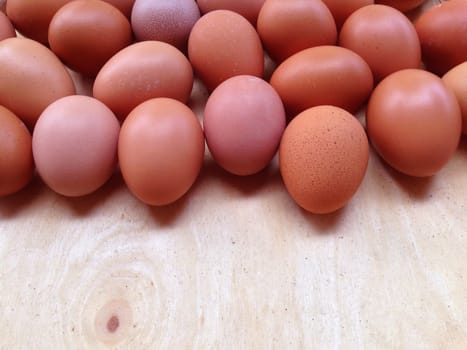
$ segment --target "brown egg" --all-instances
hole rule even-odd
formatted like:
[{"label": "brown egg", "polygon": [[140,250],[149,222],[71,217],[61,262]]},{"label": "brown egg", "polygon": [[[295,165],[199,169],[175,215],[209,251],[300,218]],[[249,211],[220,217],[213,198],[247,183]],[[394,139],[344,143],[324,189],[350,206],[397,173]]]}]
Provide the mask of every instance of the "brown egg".
[{"label": "brown egg", "polygon": [[238,13],[244,17],[254,25],[256,25],[256,21],[261,8],[265,0],[197,0],[197,3],[202,13],[205,14],[208,12],[216,10],[229,10]]},{"label": "brown egg", "polygon": [[400,11],[405,12],[406,12],[415,8],[421,5],[421,4],[425,2],[425,0],[377,0],[375,1],[378,5],[379,4],[387,5],[395,8]]},{"label": "brown egg", "polygon": [[267,166],[275,154],[285,127],[286,118],[284,108],[279,96],[269,84],[260,78],[242,75],[231,78],[225,81],[216,88],[208,99],[204,113],[203,122],[207,144],[214,159],[222,168],[236,175],[250,175],[258,172]]},{"label": "brown egg", "polygon": [[462,126],[463,134],[467,135],[467,61],[453,68],[445,74],[442,78],[445,84],[456,96],[461,109],[461,112],[463,121]]},{"label": "brown egg", "polygon": [[25,36],[40,42],[46,45],[48,44],[48,30],[49,24],[56,11],[65,4],[73,0],[7,0],[6,13],[18,31]]},{"label": "brown egg", "polygon": [[187,43],[190,32],[196,22],[200,17],[199,9],[194,0],[173,0],[169,1],[163,0],[136,0],[134,4],[131,16],[131,23],[136,39],[140,41],[147,40],[156,40],[166,42],[175,46],[181,50],[186,50]]},{"label": "brown egg", "polygon": [[30,181],[33,175],[34,166],[32,154],[31,136],[28,130],[21,120],[10,111],[4,107],[0,105],[0,138],[1,142],[0,151],[0,196],[10,195],[25,187]]},{"label": "brown egg", "polygon": [[144,203],[151,205],[164,205],[174,202],[185,194],[194,183],[200,171],[204,155],[204,138],[201,126],[196,116],[187,106],[176,100],[165,98],[156,98],[145,102],[135,108],[123,123],[119,139],[118,152],[121,171],[124,179],[131,192]]},{"label": "brown egg", "polygon": [[132,35],[130,23],[124,15],[115,7],[101,0],[75,0],[65,5],[56,12],[49,25],[49,41],[52,51],[70,68],[87,76],[95,76],[101,68],[112,56],[132,42]]},{"label": "brown egg", "polygon": [[199,77],[211,91],[224,80],[237,75],[250,75],[262,77],[264,65],[264,55],[260,39],[254,27],[242,16],[234,12],[226,10],[217,10],[204,15],[194,26],[190,35],[188,45],[188,52],[190,61]]},{"label": "brown egg", "polygon": [[463,0],[452,0],[445,1],[438,5],[429,9],[420,16],[415,25],[422,47],[422,58],[428,70],[438,75],[442,75],[455,66],[467,60],[467,1]]},{"label": "brown egg", "polygon": [[134,5],[135,1],[136,0],[106,0],[104,1],[114,6],[120,10],[128,19],[130,19],[133,5]]},{"label": "brown egg", "polygon": [[368,98],[373,88],[373,76],[367,63],[359,56],[348,49],[332,46],[320,46],[304,50],[288,58],[276,69],[271,78],[270,83],[280,95],[290,118],[308,108],[320,105],[333,105],[347,110],[351,112],[356,112]]},{"label": "brown egg", "polygon": [[390,165],[401,172],[413,176],[424,177],[433,175],[445,165],[457,149],[461,133],[461,126],[462,122],[460,108],[453,93],[445,86],[440,78],[431,73],[421,70],[409,69],[393,73],[382,81],[375,89],[369,101],[366,117],[366,123],[369,137],[374,147],[381,157]]},{"label": "brown egg", "polygon": [[374,4],[374,0],[344,0],[346,1],[340,0],[322,0],[326,5],[332,13],[339,31],[345,21],[353,12],[362,7],[369,5]]},{"label": "brown egg", "polygon": [[0,41],[0,104],[8,108],[24,121],[31,128],[43,110],[52,102],[64,96],[75,94],[74,84],[68,72],[57,57],[48,49],[35,41],[24,38],[11,38]]},{"label": "brown egg", "polygon": [[62,98],[52,103],[40,116],[33,133],[33,153],[39,175],[50,188],[56,192],[65,196],[82,196],[95,191],[108,180],[115,170],[117,159],[117,145],[120,125],[114,114],[102,103],[92,97],[75,95]]},{"label": "brown egg", "polygon": [[257,29],[261,39],[266,49],[270,55],[275,61],[280,62],[292,55],[306,48],[322,45],[332,45],[336,44],[337,38],[337,32],[334,19],[330,11],[322,1],[318,0],[292,0],[286,1],[266,0],[259,14],[257,22]]},{"label": "brown egg", "polygon": [[317,106],[301,113],[290,122],[284,133],[280,144],[279,155],[280,172],[287,190],[293,199],[304,209],[312,213],[321,214],[333,212],[341,208],[348,202],[358,189],[364,177],[367,167],[369,156],[369,147],[367,137],[363,128],[356,118],[346,111],[334,106]]},{"label": "brown egg", "polygon": [[169,44],[157,41],[146,41],[134,44],[122,50],[112,57],[102,68],[96,77],[93,88],[94,97],[102,101],[116,114],[119,119],[123,120],[131,110],[141,103],[149,99],[157,97],[168,97],[176,99],[184,103],[188,101],[193,85],[193,72],[189,60],[178,50]]},{"label": "brown egg", "polygon": [[15,29],[12,24],[8,17],[2,12],[0,12],[0,41],[9,38],[16,37],[16,34]]},{"label": "brown egg", "polygon": [[363,58],[369,65],[373,73],[375,80],[379,81],[388,75],[396,71],[409,68],[419,68],[421,63],[421,48],[417,33],[412,23],[406,16],[399,11],[391,7],[382,5],[370,5],[359,9],[352,14],[344,24],[341,30],[339,38],[339,45],[355,52]]}]

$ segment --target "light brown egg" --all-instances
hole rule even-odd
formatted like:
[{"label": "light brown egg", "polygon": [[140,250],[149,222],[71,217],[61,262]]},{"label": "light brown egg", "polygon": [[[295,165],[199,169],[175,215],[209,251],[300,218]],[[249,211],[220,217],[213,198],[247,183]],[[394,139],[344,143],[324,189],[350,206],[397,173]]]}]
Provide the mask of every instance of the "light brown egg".
[{"label": "light brown egg", "polygon": [[258,172],[267,166],[274,156],[278,147],[286,122],[284,107],[277,92],[265,81],[256,77],[243,75],[230,78],[216,88],[208,99],[204,112],[203,123],[208,146],[214,159],[222,168],[236,175],[250,175]]},{"label": "light brown egg", "polygon": [[31,136],[28,130],[22,121],[10,111],[4,107],[0,105],[0,139],[1,143],[0,150],[0,196],[10,195],[20,190],[28,184],[33,176],[34,166],[32,154],[32,149]]},{"label": "light brown egg", "polygon": [[421,43],[422,51],[422,59],[428,70],[438,75],[442,75],[455,66],[467,61],[467,1],[463,0],[442,1],[438,6],[434,6],[423,13],[416,22],[415,25]]},{"label": "light brown egg", "polygon": [[93,97],[75,95],[62,98],[52,103],[40,116],[33,133],[33,153],[38,173],[44,181],[51,189],[60,194],[73,197],[86,195],[93,192],[103,185],[114,172],[117,161],[117,145],[120,126],[117,119],[110,109]]},{"label": "light brown egg", "polygon": [[147,101],[136,107],[128,116],[123,123],[118,144],[118,152],[121,172],[126,183],[131,192],[144,203],[151,205],[167,205],[177,200],[187,192],[194,183],[200,171],[204,155],[204,138],[201,126],[196,116],[187,106],[176,100],[165,98],[155,98]]},{"label": "light brown egg", "polygon": [[133,5],[134,5],[135,0],[103,0],[106,2],[114,6],[120,10],[128,19],[130,19]]},{"label": "light brown egg", "polygon": [[281,62],[292,55],[306,48],[323,45],[335,45],[337,40],[337,32],[334,19],[330,11],[321,0],[292,0],[286,1],[266,0],[259,14],[257,22],[257,30],[266,49],[272,58],[277,62]]},{"label": "light brown egg", "polygon": [[461,134],[462,122],[460,108],[454,94],[445,86],[440,78],[427,71],[412,69],[408,69],[393,73],[386,78],[376,87],[369,100],[366,116],[367,131],[372,145],[381,157],[391,166],[401,172],[411,176],[424,177],[433,175],[444,167],[457,149]]},{"label": "light brown egg", "polygon": [[48,44],[48,30],[49,24],[56,11],[71,0],[7,0],[6,13],[16,28],[22,35],[40,42],[46,45]]},{"label": "light brown egg", "polygon": [[456,96],[461,109],[461,111],[463,122],[463,134],[467,135],[467,61],[457,66],[456,66],[446,73],[442,78],[447,87],[451,89],[451,90]]},{"label": "light brown egg", "polygon": [[345,21],[353,12],[362,7],[369,5],[374,4],[374,0],[344,0],[346,1],[340,0],[322,0],[326,5],[332,13],[336,23],[337,28],[339,31]]},{"label": "light brown egg", "polygon": [[9,38],[16,37],[16,34],[15,29],[12,24],[8,17],[2,12],[0,12],[0,41]]},{"label": "light brown egg", "polygon": [[400,11],[405,12],[412,10],[419,6],[426,1],[424,0],[375,0],[376,4],[381,4],[393,7]]},{"label": "light brown egg", "polygon": [[332,106],[318,106],[304,111],[294,118],[287,127],[282,138],[279,151],[279,159],[280,171],[287,190],[296,203],[306,210],[313,213],[322,214],[333,212],[343,207],[354,195],[363,180],[367,167],[369,156],[369,147],[367,137],[362,126],[354,116],[342,109]]},{"label": "light brown egg", "polygon": [[75,94],[75,86],[69,73],[57,57],[49,49],[35,41],[24,38],[11,38],[0,41],[0,105],[4,105],[22,119],[28,127],[33,127],[38,117],[49,104],[62,97]]},{"label": "light brown egg", "polygon": [[131,110],[141,103],[149,99],[159,97],[167,97],[176,99],[184,103],[188,101],[193,85],[193,71],[189,61],[181,52],[171,45],[158,41],[145,41],[131,45],[114,55],[102,68],[96,77],[93,87],[93,95],[108,106],[117,116],[120,120],[124,119]]},{"label": "light brown egg", "polygon": [[101,0],[75,0],[65,5],[56,12],[49,25],[49,41],[51,50],[70,68],[87,76],[95,76],[100,69],[112,56],[132,42],[132,35],[130,23],[124,15],[115,7]]},{"label": "light brown egg", "polygon": [[321,105],[332,105],[343,108],[352,113],[357,111],[367,99],[373,89],[373,76],[368,64],[357,54],[347,49],[334,46],[320,46],[304,50],[290,57],[277,67],[272,76],[270,82],[279,94],[286,108],[288,115],[292,117],[308,108]]},{"label": "light brown egg", "polygon": [[237,13],[241,15],[247,19],[251,24],[255,26],[258,15],[261,8],[265,0],[197,0],[197,3],[202,13],[205,14],[208,12],[216,10],[229,10]]},{"label": "light brown egg", "polygon": [[188,45],[188,55],[196,73],[207,87],[212,90],[224,80],[237,75],[251,75],[259,77],[263,77],[264,59],[263,48],[259,37],[254,27],[242,16],[234,12],[226,10],[216,10],[206,14],[195,24],[190,35]]},{"label": "light brown egg", "polygon": [[379,81],[388,75],[396,71],[409,68],[419,68],[421,64],[421,48],[417,33],[412,23],[406,16],[399,11],[391,7],[382,5],[370,5],[359,9],[349,16],[341,30],[339,38],[339,45],[355,52],[363,58],[369,65],[373,73],[375,81]]}]

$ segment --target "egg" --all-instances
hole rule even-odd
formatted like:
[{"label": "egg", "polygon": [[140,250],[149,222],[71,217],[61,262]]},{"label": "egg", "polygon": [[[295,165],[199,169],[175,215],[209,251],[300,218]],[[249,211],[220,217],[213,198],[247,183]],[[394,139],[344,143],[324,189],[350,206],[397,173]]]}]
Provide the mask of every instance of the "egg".
[{"label": "egg", "polygon": [[405,12],[412,10],[419,6],[425,2],[425,0],[377,0],[375,1],[378,5],[379,4],[387,5],[395,8],[400,11]]},{"label": "egg", "polygon": [[193,71],[189,61],[180,51],[171,45],[160,41],[145,41],[131,45],[120,51],[109,60],[102,68],[97,75],[93,87],[93,95],[108,106],[117,116],[120,120],[124,119],[131,110],[144,101],[157,97],[167,97],[179,100],[184,103],[188,101],[193,85]]},{"label": "egg", "polygon": [[279,94],[284,104],[289,117],[292,117],[308,108],[321,105],[331,105],[343,108],[353,113],[357,111],[369,97],[373,87],[373,76],[368,64],[357,54],[347,49],[333,46],[320,46],[306,49],[290,57],[278,66],[269,81]]},{"label": "egg", "polygon": [[241,15],[247,19],[253,25],[255,25],[260,10],[265,1],[266,0],[197,0],[197,3],[202,13],[205,14],[208,12],[221,9],[233,11]]},{"label": "egg", "polygon": [[135,0],[104,0],[108,3],[114,6],[120,10],[127,18],[130,18],[131,16],[132,9],[135,2]]},{"label": "egg", "polygon": [[39,118],[33,133],[32,145],[34,158],[39,175],[50,188],[56,192],[65,196],[73,197],[86,195],[95,191],[105,183],[114,172],[117,161],[117,145],[120,126],[117,119],[110,109],[96,99],[86,96],[74,95],[57,100],[46,108]]},{"label": "egg", "polygon": [[2,12],[0,12],[0,41],[8,38],[15,37],[16,37],[16,34],[15,29],[12,24],[8,17]]},{"label": "egg", "polygon": [[119,138],[118,151],[120,166],[123,177],[130,191],[143,202],[150,205],[167,205],[181,198],[193,185],[200,171],[204,155],[204,138],[201,126],[196,116],[187,106],[176,100],[165,98],[156,98],[147,101],[136,107],[128,116],[123,123]]},{"label": "egg", "polygon": [[188,53],[189,59],[195,71],[208,89],[212,90],[224,80],[237,75],[251,75],[259,77],[263,77],[264,61],[263,48],[259,37],[254,27],[242,16],[234,12],[226,10],[218,10],[206,13],[194,26],[189,37],[188,46]]},{"label": "egg", "polygon": [[345,21],[353,12],[362,7],[369,5],[374,4],[374,0],[344,0],[346,1],[338,0],[322,0],[324,4],[328,7],[332,14],[335,20],[338,29],[339,31]]},{"label": "egg", "polygon": [[346,21],[341,30],[339,38],[339,45],[355,52],[363,58],[369,65],[373,73],[375,80],[379,81],[388,75],[396,71],[409,68],[419,68],[421,64],[421,48],[417,33],[412,23],[406,16],[399,11],[391,7],[383,5],[370,5],[359,9],[352,14]]},{"label": "egg", "polygon": [[7,0],[6,11],[7,15],[13,23],[16,29],[23,35],[27,37],[40,42],[46,45],[48,44],[48,30],[49,24],[56,11],[64,5],[73,0]]},{"label": "egg", "polygon": [[131,18],[132,26],[136,39],[140,41],[147,40],[156,40],[166,42],[175,46],[181,50],[186,50],[187,43],[190,32],[195,23],[200,17],[199,9],[194,0],[173,0],[169,1],[161,0],[136,0],[133,7]]},{"label": "egg", "polygon": [[34,166],[32,154],[32,145],[31,136],[27,128],[21,120],[14,114],[3,106],[0,106],[0,138],[1,142],[0,153],[0,196],[10,195],[24,188],[30,181],[33,175],[34,170]]},{"label": "egg", "polygon": [[334,19],[330,11],[322,1],[318,0],[292,0],[286,1],[266,0],[260,11],[257,22],[257,29],[261,39],[266,49],[270,55],[275,61],[280,62],[284,60],[288,57],[306,48],[322,45],[332,45],[336,44],[337,38],[337,31]]},{"label": "egg", "polygon": [[445,84],[455,95],[460,106],[463,121],[462,126],[463,134],[467,135],[467,61],[453,68],[444,75],[442,79]]},{"label": "egg", "polygon": [[282,178],[289,194],[299,206],[312,213],[319,214],[331,213],[345,206],[359,188],[363,180],[367,168],[369,156],[369,147],[367,137],[362,126],[355,117],[343,109],[332,106],[318,106],[306,110],[295,117],[286,128],[281,141],[279,151],[279,165]]},{"label": "egg", "polygon": [[223,168],[229,172],[238,175],[250,175],[258,172],[267,166],[274,156],[284,129],[286,120],[284,108],[279,96],[273,88],[265,81],[257,77],[243,75],[230,78],[216,88],[208,99],[204,111],[203,124],[208,147],[215,161]]},{"label": "egg", "polygon": [[455,66],[467,60],[467,1],[463,0],[452,0],[445,1],[429,9],[422,14],[416,22],[415,25],[422,47],[422,58],[428,70],[438,75],[442,75]]},{"label": "egg", "polygon": [[27,126],[32,128],[40,114],[49,104],[62,97],[75,94],[75,86],[69,73],[60,61],[49,49],[37,42],[26,38],[11,38],[0,41],[0,104],[9,109],[25,122]]},{"label": "egg", "polygon": [[404,174],[420,177],[425,177],[433,175],[442,169],[453,155],[457,148],[461,134],[461,126],[462,122],[460,108],[455,96],[443,83],[441,79],[433,74],[422,70],[408,69],[391,74],[377,86],[369,99],[366,116],[367,131],[371,142],[378,154],[391,166]]},{"label": "egg", "polygon": [[49,25],[49,41],[51,50],[70,68],[87,76],[93,77],[110,58],[119,51],[132,43],[132,34],[130,24],[126,17],[115,7],[101,0],[75,0],[65,5],[56,12]]}]

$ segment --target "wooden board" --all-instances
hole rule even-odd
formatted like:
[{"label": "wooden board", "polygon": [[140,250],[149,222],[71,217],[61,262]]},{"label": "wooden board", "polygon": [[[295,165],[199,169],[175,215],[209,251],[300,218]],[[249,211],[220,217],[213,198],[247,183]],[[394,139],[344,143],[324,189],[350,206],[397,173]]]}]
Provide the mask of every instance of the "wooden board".
[{"label": "wooden board", "polygon": [[[219,169],[207,155],[204,168],[194,188],[180,201],[167,207],[153,208],[144,205],[132,197],[118,173],[99,191],[84,198],[70,199],[54,194],[36,177],[26,190],[0,201],[0,349],[379,349],[467,349],[467,141],[464,137],[456,154],[443,171],[429,179],[414,179],[399,174],[387,167],[372,152],[367,174],[359,191],[346,208],[332,215],[318,216],[301,211],[287,195],[278,172],[277,160],[263,173],[247,178],[232,177]],[[203,91],[198,89],[196,102],[203,101]]]}]

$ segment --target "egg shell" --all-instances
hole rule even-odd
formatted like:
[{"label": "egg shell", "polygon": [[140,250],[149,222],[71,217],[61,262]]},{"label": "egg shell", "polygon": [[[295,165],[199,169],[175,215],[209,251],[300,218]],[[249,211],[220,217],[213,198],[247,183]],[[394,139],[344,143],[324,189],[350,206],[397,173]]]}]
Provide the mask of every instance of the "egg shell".
[{"label": "egg shell", "polygon": [[323,0],[323,2],[329,9],[333,15],[337,27],[339,31],[345,21],[353,12],[362,7],[369,5],[374,4],[374,0],[344,0],[346,1],[338,0]]},{"label": "egg shell", "polygon": [[216,10],[206,14],[195,24],[191,32],[188,43],[188,53],[189,59],[195,71],[208,89],[212,90],[224,80],[237,75],[250,75],[262,77],[264,68],[264,54],[260,39],[254,27],[242,16],[234,12],[226,10]]},{"label": "egg shell", "polygon": [[446,73],[442,78],[447,87],[451,89],[451,90],[456,96],[461,109],[462,119],[463,119],[462,126],[463,134],[467,135],[467,62],[465,62],[457,66],[456,66]]},{"label": "egg shell", "polygon": [[433,175],[443,168],[457,149],[461,134],[461,128],[462,122],[460,108],[455,96],[443,83],[439,77],[427,71],[412,69],[408,69],[391,74],[377,86],[369,99],[366,116],[366,124],[369,137],[373,146],[380,156],[390,165],[401,172],[411,176],[424,177]]},{"label": "egg shell", "polygon": [[86,195],[95,191],[105,183],[111,176],[115,169],[117,161],[117,145],[120,126],[118,120],[108,107],[94,98],[87,96],[74,95],[59,99],[46,108],[39,118],[33,133],[33,154],[38,173],[47,185],[56,192],[65,196],[73,197]]},{"label": "egg shell", "polygon": [[306,210],[316,214],[324,214],[336,211],[344,206],[356,192],[363,180],[367,168],[369,156],[369,146],[366,134],[362,126],[356,118],[345,110],[332,106],[318,106],[303,111],[290,122],[284,133],[280,144],[279,155],[279,164],[282,177],[287,190],[296,203]]},{"label": "egg shell", "polygon": [[48,44],[48,30],[49,24],[55,13],[59,9],[64,5],[73,0],[7,0],[6,11],[7,15],[13,23],[15,28],[23,35],[46,45]]},{"label": "egg shell", "polygon": [[27,128],[21,120],[14,114],[3,106],[0,106],[0,138],[1,142],[0,153],[0,196],[10,195],[24,188],[30,181],[33,175],[34,167],[32,152],[32,145],[31,136]]},{"label": "egg shell", "polygon": [[218,10],[229,10],[237,13],[241,15],[247,19],[252,25],[256,25],[257,18],[261,8],[265,1],[266,0],[197,0],[197,3],[202,13],[205,14],[211,11]]},{"label": "egg shell", "polygon": [[129,19],[131,18],[131,14],[133,6],[135,2],[135,0],[104,0],[108,3],[112,5],[118,9]]},{"label": "egg shell", "polygon": [[208,99],[204,113],[203,122],[207,144],[215,161],[227,171],[237,175],[250,175],[258,172],[267,166],[276,153],[285,125],[286,120],[284,108],[279,96],[269,84],[260,78],[242,75],[231,78],[225,81],[216,88]]},{"label": "egg shell", "polygon": [[75,86],[69,73],[57,57],[47,48],[38,42],[24,38],[11,38],[0,41],[0,104],[9,109],[25,122],[27,126],[32,128],[40,114],[49,104],[62,97],[75,94]]},{"label": "egg shell", "polygon": [[143,102],[152,98],[161,97],[167,97],[176,99],[184,103],[188,101],[193,85],[193,71],[189,61],[180,51],[171,45],[158,41],[145,41],[130,45],[113,56],[102,68],[97,75],[93,87],[93,96],[103,102],[116,114],[119,119],[123,120],[132,109]]},{"label": "egg shell", "polygon": [[304,50],[290,57],[277,67],[272,76],[270,82],[279,94],[290,118],[311,107],[322,105],[332,105],[343,108],[352,113],[357,111],[367,99],[373,89],[373,76],[368,64],[357,54],[347,49],[333,46],[320,46]]},{"label": "egg shell", "polygon": [[196,3],[192,0],[173,0],[169,1],[163,0],[136,0],[133,9],[131,17],[131,22],[134,34],[138,41],[149,40],[156,40],[166,42],[175,46],[183,51],[186,50],[188,38],[192,28],[196,22],[200,17],[200,12]]},{"label": "egg shell", "polygon": [[155,98],[147,101],[138,106],[131,112],[123,123],[120,135],[118,149],[120,168],[124,179],[131,192],[144,203],[157,206],[170,204],[183,196],[194,183],[200,171],[203,161],[205,144],[202,128],[195,114],[186,106],[180,102],[169,98]]},{"label": "egg shell", "polygon": [[334,19],[330,11],[322,1],[318,0],[291,0],[287,1],[267,0],[262,7],[257,20],[257,30],[266,49],[272,58],[277,62],[281,62],[292,55],[306,48],[323,45],[335,45],[337,40],[337,31]]},{"label": "egg shell", "polygon": [[391,7],[383,5],[370,5],[359,9],[352,14],[344,24],[341,30],[339,38],[339,45],[353,51],[359,55],[367,62],[371,69],[375,80],[379,81],[388,75],[396,71],[409,68],[419,68],[421,64],[421,48],[417,33],[411,21],[403,14],[399,11]]},{"label": "egg shell", "polygon": [[418,7],[426,1],[424,0],[378,0],[374,1],[378,4],[381,4],[385,5],[390,6],[398,10],[403,12],[407,12],[414,9]]},{"label": "egg shell", "polygon": [[9,38],[16,37],[16,33],[12,23],[11,22],[7,16],[2,12],[0,12],[0,41]]},{"label": "egg shell", "polygon": [[418,19],[415,24],[416,29],[422,46],[422,58],[428,70],[438,75],[442,75],[455,66],[467,60],[467,1],[463,0],[452,0],[442,2],[438,5],[431,8],[424,12]]},{"label": "egg shell", "polygon": [[130,23],[124,15],[115,7],[101,0],[75,0],[65,5],[56,12],[49,25],[49,41],[51,50],[70,68],[87,76],[93,77],[110,58],[119,51],[132,43],[132,35]]}]

